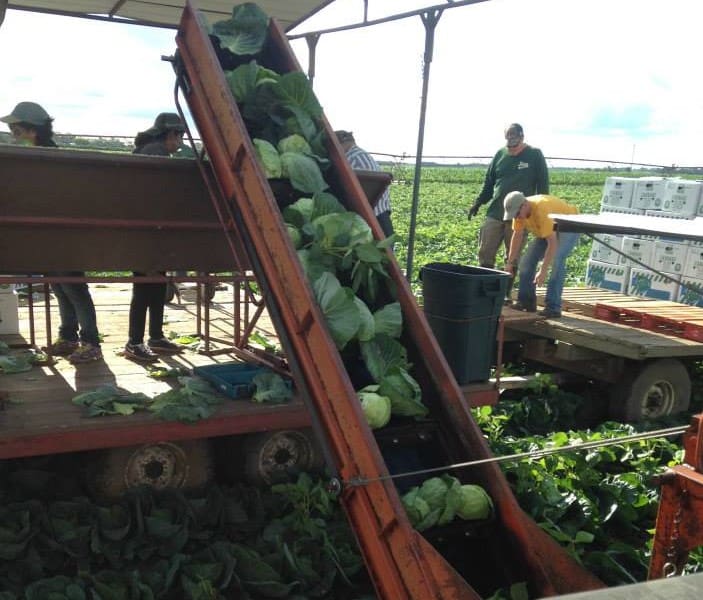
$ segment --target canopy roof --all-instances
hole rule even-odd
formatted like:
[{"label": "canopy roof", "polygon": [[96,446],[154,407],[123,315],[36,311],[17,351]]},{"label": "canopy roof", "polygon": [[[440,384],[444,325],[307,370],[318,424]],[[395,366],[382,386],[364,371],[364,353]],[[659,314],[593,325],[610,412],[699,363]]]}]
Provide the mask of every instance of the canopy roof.
[{"label": "canopy roof", "polygon": [[654,235],[682,241],[686,240],[703,241],[703,218],[684,219],[638,215],[625,215],[618,213],[602,213],[598,214],[568,215],[550,214],[550,216],[555,222],[558,231],[586,233],[606,233],[632,235]]},{"label": "canopy roof", "polygon": [[[4,7],[16,9],[113,21],[124,21],[136,24],[174,28],[178,26],[186,0],[4,0],[0,0],[0,23]],[[270,16],[275,18],[285,30],[289,30],[335,0],[257,0],[257,4]],[[194,5],[203,12],[210,22],[228,18],[231,14],[233,7],[241,2],[237,0],[195,0]]]}]

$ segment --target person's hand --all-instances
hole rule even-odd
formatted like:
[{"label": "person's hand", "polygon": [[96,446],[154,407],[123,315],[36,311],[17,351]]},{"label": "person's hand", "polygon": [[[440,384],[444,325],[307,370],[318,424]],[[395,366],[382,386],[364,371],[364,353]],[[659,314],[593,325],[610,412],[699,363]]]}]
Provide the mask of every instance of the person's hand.
[{"label": "person's hand", "polygon": [[503,270],[513,276],[515,275],[515,266],[516,266],[514,262],[507,261],[504,266]]},{"label": "person's hand", "polygon": [[474,217],[477,215],[479,209],[479,205],[475,204],[469,208],[467,212],[467,216],[469,221]]},{"label": "person's hand", "polygon": [[546,279],[547,274],[541,270],[536,274],[534,281],[535,285],[539,287],[543,285]]}]

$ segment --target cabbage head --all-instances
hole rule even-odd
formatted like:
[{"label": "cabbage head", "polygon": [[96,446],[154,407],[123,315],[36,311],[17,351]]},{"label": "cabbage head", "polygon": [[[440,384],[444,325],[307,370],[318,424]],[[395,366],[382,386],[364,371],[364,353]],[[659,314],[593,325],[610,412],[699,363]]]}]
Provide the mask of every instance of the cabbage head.
[{"label": "cabbage head", "polygon": [[370,385],[361,389],[357,394],[359,398],[367,421],[371,429],[377,429],[386,425],[390,419],[391,415],[391,407],[390,400],[386,397],[378,394],[378,385]]},{"label": "cabbage head", "polygon": [[302,245],[302,237],[300,231],[295,227],[291,225],[286,224],[287,231],[295,249],[299,249]]},{"label": "cabbage head", "polygon": [[456,514],[461,518],[467,520],[487,519],[491,517],[494,509],[492,499],[481,486],[470,484],[461,485],[461,498],[459,504],[456,509]]},{"label": "cabbage head", "polygon": [[252,141],[255,148],[257,157],[265,175],[268,179],[281,178],[282,174],[282,166],[280,157],[277,150],[270,142],[255,137]]},{"label": "cabbage head", "polygon": [[279,153],[294,152],[305,154],[312,154],[312,149],[304,137],[298,134],[293,134],[282,139],[278,142],[277,147]]}]

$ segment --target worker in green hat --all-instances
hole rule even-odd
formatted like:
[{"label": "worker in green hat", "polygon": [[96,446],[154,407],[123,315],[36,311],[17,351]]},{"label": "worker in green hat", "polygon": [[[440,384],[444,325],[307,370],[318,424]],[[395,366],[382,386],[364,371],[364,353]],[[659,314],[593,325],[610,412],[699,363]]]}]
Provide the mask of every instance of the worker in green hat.
[{"label": "worker in green hat", "polygon": [[0,118],[0,121],[7,123],[12,134],[18,142],[33,146],[56,147],[53,137],[52,119],[43,107],[33,102],[25,101],[17,104],[11,113]]}]

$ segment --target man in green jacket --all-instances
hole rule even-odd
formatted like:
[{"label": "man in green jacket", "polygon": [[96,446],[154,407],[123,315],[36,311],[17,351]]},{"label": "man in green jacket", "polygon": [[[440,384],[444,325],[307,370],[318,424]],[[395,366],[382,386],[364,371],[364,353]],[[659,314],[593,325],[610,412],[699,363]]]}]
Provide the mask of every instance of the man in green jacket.
[{"label": "man in green jacket", "polygon": [[530,146],[524,142],[524,133],[521,124],[512,123],[505,130],[506,145],[495,154],[488,168],[482,190],[468,211],[469,220],[476,215],[481,205],[488,204],[486,217],[479,231],[479,263],[482,268],[495,268],[496,258],[501,242],[505,248],[505,254],[507,259],[512,231],[511,221],[504,221],[504,197],[512,191],[520,191],[526,196],[549,193],[548,167],[541,150]]}]

